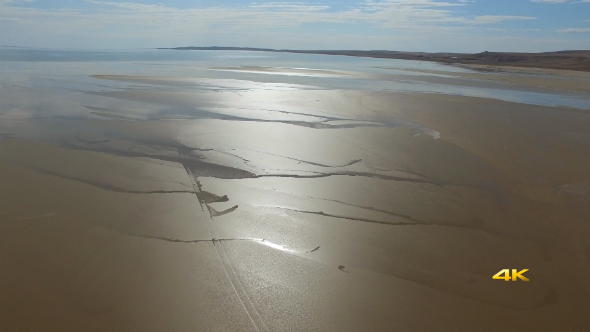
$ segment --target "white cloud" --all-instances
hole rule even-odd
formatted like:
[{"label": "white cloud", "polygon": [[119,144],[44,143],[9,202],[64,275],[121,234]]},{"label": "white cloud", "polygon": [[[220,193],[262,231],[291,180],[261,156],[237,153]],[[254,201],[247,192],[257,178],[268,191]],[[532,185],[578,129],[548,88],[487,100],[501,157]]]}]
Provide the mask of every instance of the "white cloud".
[{"label": "white cloud", "polygon": [[532,2],[537,3],[557,4],[565,3],[569,3],[573,4],[578,3],[586,3],[590,2],[590,0],[532,0]]},{"label": "white cloud", "polygon": [[590,33],[590,28],[567,28],[569,29],[565,29],[557,30],[557,32],[562,33]]},{"label": "white cloud", "polygon": [[83,20],[87,26],[104,26],[110,24],[137,28],[141,26],[159,26],[162,30],[169,29],[179,30],[188,29],[187,31],[214,25],[221,26],[226,30],[239,29],[258,29],[268,27],[296,27],[309,23],[363,23],[369,26],[375,26],[392,29],[422,29],[429,27],[452,28],[451,25],[472,24],[492,24],[512,20],[528,20],[534,18],[519,16],[477,16],[472,18],[459,16],[450,9],[464,4],[430,0],[408,0],[366,1],[355,8],[339,11],[328,11],[329,6],[307,5],[297,2],[280,2],[258,3],[242,7],[216,7],[185,9],[179,9],[159,4],[143,4],[131,2],[121,2],[94,0],[84,0],[87,2],[96,5],[97,13],[82,13],[74,11],[56,11],[3,6],[4,17],[23,20],[29,19],[39,20],[40,24],[52,21],[51,25],[80,24]]},{"label": "white cloud", "polygon": [[[254,3],[250,5],[180,9],[163,4],[148,4],[136,3],[129,0],[118,2],[107,0],[85,0],[91,7],[83,11],[72,9],[51,10],[11,5],[15,1],[0,0],[0,44],[28,45],[49,45],[73,47],[144,47],[159,47],[191,45],[225,45],[288,48],[323,48],[328,46],[341,45],[398,49],[402,48],[396,41],[403,41],[404,45],[413,45],[412,49],[420,49],[411,40],[430,40],[427,47],[445,48],[443,40],[457,40],[465,45],[466,35],[475,36],[489,27],[506,28],[501,23],[511,21],[523,21],[536,19],[528,16],[494,15],[469,16],[465,12],[466,1],[450,0],[396,0],[382,1],[368,0],[359,3],[355,6],[340,10],[321,5],[298,2],[276,2]],[[305,26],[314,23],[341,24],[329,30],[311,31]],[[382,40],[384,44],[378,47],[378,40]],[[520,33],[515,30],[509,35],[516,35]]]},{"label": "white cloud", "polygon": [[309,5],[305,5],[301,3],[296,3],[274,2],[265,3],[257,4],[255,3],[250,6],[251,8],[270,9],[281,9],[311,11],[318,11],[327,9],[331,8],[329,6]]},{"label": "white cloud", "polygon": [[89,3],[100,5],[110,6],[129,10],[134,11],[165,11],[169,8],[161,4],[153,5],[149,5],[136,3],[124,2],[112,2],[93,0],[83,0]]},{"label": "white cloud", "polygon": [[31,3],[35,1],[36,0],[0,0],[0,5],[5,4],[10,4],[27,3]]},{"label": "white cloud", "polygon": [[430,0],[396,0],[376,1],[372,1],[370,0],[365,2],[365,5],[371,7],[378,8],[402,6],[411,7],[441,7],[460,6],[464,5],[461,3],[453,3],[445,2]]},{"label": "white cloud", "polygon": [[471,23],[478,24],[488,24],[499,23],[505,21],[511,21],[528,20],[532,20],[536,19],[535,17],[521,16],[495,16],[487,15],[485,16],[476,16],[471,22]]},{"label": "white cloud", "polygon": [[363,13],[367,13],[365,18],[367,22],[373,22],[387,28],[416,27],[432,26],[443,27],[449,27],[449,25],[476,24],[493,24],[506,21],[523,20],[529,20],[536,19],[533,17],[497,15],[491,15],[470,17],[458,16],[451,8],[459,6],[464,6],[464,3],[458,3],[442,2],[427,0],[394,0],[390,1],[369,1],[365,2],[365,6],[361,8]]},{"label": "white cloud", "polygon": [[553,4],[564,3],[572,1],[573,0],[532,0],[532,2],[539,3],[548,3]]}]

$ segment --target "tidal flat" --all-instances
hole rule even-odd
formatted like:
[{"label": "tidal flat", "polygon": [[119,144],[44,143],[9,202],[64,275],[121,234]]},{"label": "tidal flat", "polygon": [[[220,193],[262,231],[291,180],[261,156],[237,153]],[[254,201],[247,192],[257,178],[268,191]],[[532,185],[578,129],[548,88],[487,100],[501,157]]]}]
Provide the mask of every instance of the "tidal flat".
[{"label": "tidal flat", "polygon": [[[0,331],[582,331],[590,326],[590,83],[588,74],[554,70],[472,68],[425,62],[306,54],[233,51],[135,51],[115,52],[37,51],[0,48]],[[527,281],[507,282],[491,278],[502,269],[527,269]]]}]

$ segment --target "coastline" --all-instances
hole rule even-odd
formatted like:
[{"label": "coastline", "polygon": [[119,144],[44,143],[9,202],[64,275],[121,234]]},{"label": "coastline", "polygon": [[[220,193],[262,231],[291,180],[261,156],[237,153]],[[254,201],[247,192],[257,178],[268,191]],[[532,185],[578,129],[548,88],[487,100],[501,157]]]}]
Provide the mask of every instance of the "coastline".
[{"label": "coastline", "polygon": [[298,50],[240,47],[177,47],[173,48],[157,48],[161,49],[187,51],[196,50],[254,51],[311,54],[334,55],[391,59],[426,61],[451,64],[508,67],[520,67],[590,72],[590,50],[560,51],[556,52],[532,53],[485,52],[472,54],[464,53],[441,53],[407,52],[380,50],[363,51],[359,50]]}]

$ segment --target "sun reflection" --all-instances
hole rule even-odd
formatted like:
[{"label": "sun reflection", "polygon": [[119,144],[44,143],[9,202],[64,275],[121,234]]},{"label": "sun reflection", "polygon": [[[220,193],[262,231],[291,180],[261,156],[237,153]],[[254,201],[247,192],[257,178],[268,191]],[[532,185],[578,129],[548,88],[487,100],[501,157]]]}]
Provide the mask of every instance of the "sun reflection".
[{"label": "sun reflection", "polygon": [[269,241],[262,239],[254,239],[253,241],[263,245],[267,246],[271,248],[285,252],[292,253],[297,253],[297,251],[292,250],[285,246],[273,243]]}]

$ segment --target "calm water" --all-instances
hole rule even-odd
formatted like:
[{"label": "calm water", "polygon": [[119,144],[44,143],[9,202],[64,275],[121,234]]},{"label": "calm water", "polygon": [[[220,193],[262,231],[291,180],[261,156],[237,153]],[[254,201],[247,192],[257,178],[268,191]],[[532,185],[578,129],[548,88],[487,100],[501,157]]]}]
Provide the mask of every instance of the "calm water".
[{"label": "calm water", "polygon": [[[590,94],[489,80],[466,78],[457,75],[479,73],[460,67],[427,62],[319,55],[240,51],[181,51],[163,50],[119,51],[77,51],[0,48],[0,136],[56,142],[63,146],[104,141],[111,138],[149,144],[156,142],[164,147],[182,134],[166,132],[164,124],[160,132],[127,133],[132,120],[177,120],[224,120],[237,128],[261,125],[263,129],[267,123],[286,124],[301,129],[335,129],[389,127],[411,127],[417,134],[425,134],[437,139],[442,138],[435,123],[426,124],[396,111],[403,108],[413,114],[417,109],[413,105],[421,105],[423,111],[445,111],[439,103],[423,103],[418,98],[433,98],[432,94],[474,97],[478,99],[455,98],[451,109],[469,112],[475,116],[492,110],[501,114],[502,126],[515,125],[506,116],[510,109],[519,110],[524,104],[590,110]],[[528,122],[532,124],[551,112],[560,120],[582,116],[583,112],[568,112],[565,108],[523,107]],[[584,142],[587,138],[583,130],[564,125],[556,128],[568,140]],[[242,142],[230,140],[224,143],[214,143],[224,149]],[[101,122],[119,122],[120,128],[107,128]],[[533,79],[539,74],[517,74]],[[538,110],[539,119],[529,115]],[[205,132],[210,129],[206,125],[198,130]],[[361,160],[355,157],[342,161]],[[235,128],[225,129],[232,134]],[[397,108],[395,103],[406,104]],[[452,136],[454,131],[443,134]],[[498,73],[494,75],[518,75]]]},{"label": "calm water", "polygon": [[[134,82],[115,80],[97,79],[91,75],[117,75],[170,77],[176,79],[176,84],[160,85],[158,89],[190,91],[235,91],[297,89],[340,89],[432,93],[488,98],[527,104],[590,109],[590,95],[586,93],[565,92],[543,88],[456,77],[453,73],[468,73],[473,72],[459,67],[427,62],[362,58],[338,56],[236,51],[182,51],[160,50],[107,51],[38,50],[10,48],[0,48],[0,116],[5,119],[59,117],[82,118],[92,117],[91,113],[80,105],[100,104],[93,94],[103,92],[142,90],[154,88],[151,84],[141,81]],[[190,117],[191,110],[183,110],[181,114]],[[185,82],[177,82],[181,79],[191,79]],[[437,71],[432,74],[424,71]]]}]

